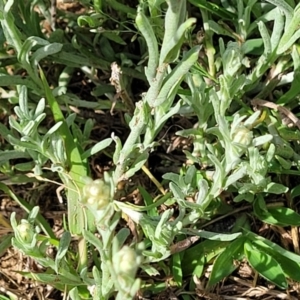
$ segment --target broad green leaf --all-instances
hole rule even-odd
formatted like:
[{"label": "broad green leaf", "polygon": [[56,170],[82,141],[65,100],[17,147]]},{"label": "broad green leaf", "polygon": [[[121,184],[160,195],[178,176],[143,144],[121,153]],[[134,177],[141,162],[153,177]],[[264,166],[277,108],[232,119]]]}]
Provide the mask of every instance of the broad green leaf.
[{"label": "broad green leaf", "polygon": [[254,197],[253,193],[245,193],[243,194],[239,194],[235,197],[234,197],[233,201],[236,202],[240,202],[244,200],[250,203],[252,203],[254,199]]},{"label": "broad green leaf", "polygon": [[283,207],[272,207],[268,209],[268,210],[272,217],[276,219],[279,223],[293,226],[300,226],[300,215],[293,210],[289,208]]},{"label": "broad green leaf", "polygon": [[287,192],[288,190],[289,189],[285,186],[281,184],[275,183],[269,183],[265,189],[263,190],[266,192],[274,194],[282,194]]},{"label": "broad green leaf", "polygon": [[39,101],[37,106],[36,106],[34,114],[33,119],[35,119],[40,115],[44,113],[45,107],[45,98],[41,98],[40,101]]},{"label": "broad green leaf", "polygon": [[[13,185],[16,184],[21,184],[37,182],[39,180],[33,177],[29,177],[25,175],[21,174],[17,174],[19,175],[13,175],[11,176],[7,179],[3,179],[1,182],[7,186]],[[25,171],[26,172],[31,171],[34,167],[34,162],[29,162],[29,163],[28,167],[26,164],[16,164],[15,167],[17,171],[20,168],[21,171]]]},{"label": "broad green leaf", "polygon": [[194,273],[200,277],[204,268],[204,264],[209,261],[223,251],[229,243],[228,242],[214,241],[210,240],[206,240],[184,251],[183,257],[181,263],[183,274],[185,276],[190,275]]},{"label": "broad green leaf", "polygon": [[62,121],[60,121],[58,122],[52,126],[44,136],[44,139],[56,132],[60,127],[62,125]]},{"label": "broad green leaf", "polygon": [[291,20],[293,15],[293,9],[288,3],[288,1],[278,0],[268,0],[266,1],[272,3],[276,7],[278,6],[284,13],[286,17],[287,20]]},{"label": "broad green leaf", "polygon": [[80,282],[80,285],[84,285],[84,282],[83,284],[82,280],[79,275],[73,267],[74,266],[68,266],[67,269],[64,265],[59,271],[59,275],[70,280],[74,282]]},{"label": "broad green leaf", "polygon": [[181,262],[181,257],[180,253],[176,253],[172,255],[171,264],[171,270],[173,277],[173,278],[179,288],[180,287],[182,286],[182,276],[183,278]]},{"label": "broad green leaf", "polygon": [[[57,63],[60,63],[67,66],[72,67],[91,66],[91,60],[87,57],[64,51],[62,51],[50,57]],[[102,68],[105,70],[109,70],[110,68],[110,63],[100,58],[99,57],[96,65],[99,66],[97,67]]]},{"label": "broad green leaf", "polygon": [[264,200],[260,199],[261,200],[256,199],[253,204],[253,209],[254,213],[259,219],[268,224],[270,224],[280,226],[286,226],[289,224],[284,224],[282,223],[272,216],[272,215],[268,210],[264,202]]},{"label": "broad green leaf", "polygon": [[267,253],[275,259],[280,265],[287,276],[294,280],[299,281],[300,281],[300,272],[295,272],[296,269],[297,271],[300,267],[300,263],[298,263],[288,258],[282,253],[280,252],[276,249],[271,248],[270,246],[259,240],[255,240],[257,241],[252,241],[252,244],[259,249]]},{"label": "broad green leaf", "polygon": [[300,195],[300,185],[298,185],[294,187],[291,191],[291,197],[294,198]]},{"label": "broad green leaf", "polygon": [[122,12],[124,13],[129,17],[134,17],[136,14],[136,9],[131,7],[127,4],[120,3],[119,1],[114,0],[110,0],[109,4],[114,10],[118,12]]},{"label": "broad green leaf", "polygon": [[230,174],[226,180],[225,185],[225,187],[228,187],[235,183],[240,179],[245,176],[247,172],[246,167],[241,167],[236,171],[231,174],[231,176]]},{"label": "broad green leaf", "polygon": [[100,46],[102,56],[108,61],[114,62],[113,61],[115,60],[116,56],[115,52],[111,44],[111,43],[106,37],[102,36],[101,37],[99,40],[99,48]]},{"label": "broad green leaf", "polygon": [[217,283],[227,276],[231,274],[238,266],[239,265],[235,263],[235,260],[241,260],[243,256],[243,248],[246,238],[242,236],[241,237],[237,239],[228,245],[224,250],[224,251],[219,254],[215,261],[213,265],[213,268],[208,282],[209,286],[211,286]]},{"label": "broad green leaf", "polygon": [[252,242],[259,241],[261,246],[262,243],[266,245],[270,248],[284,256],[289,259],[297,263],[298,264],[300,264],[300,256],[285,249],[281,247],[267,239],[260,236],[252,232],[245,230],[245,234]]},{"label": "broad green leaf", "polygon": [[60,261],[63,259],[67,252],[71,241],[71,236],[69,232],[64,232],[60,240],[59,245],[55,259],[55,262],[56,272],[58,272],[59,268]]},{"label": "broad green leaf", "polygon": [[34,206],[30,212],[27,218],[28,222],[32,224],[33,224],[38,215],[39,211],[39,206]]},{"label": "broad green leaf", "polygon": [[204,255],[200,255],[198,258],[198,260],[195,265],[193,270],[192,275],[194,275],[198,277],[199,279],[202,275],[205,267],[205,265],[207,261],[206,262],[206,257]]},{"label": "broad green leaf", "polygon": [[212,20],[208,20],[207,22],[210,30],[218,35],[221,35],[228,36],[233,39],[234,37],[234,36],[231,31],[229,31],[226,27],[222,26],[216,22]]},{"label": "broad green leaf", "polygon": [[256,250],[258,249],[254,247],[247,241],[244,245],[245,254],[251,266],[263,277],[274,284],[283,289],[286,289],[288,286],[284,273],[279,263],[270,255],[262,251]]},{"label": "broad green leaf", "polygon": [[[15,111],[19,118],[21,118],[23,117],[24,119],[31,120],[31,117],[29,112],[28,103],[28,91],[26,87],[24,85],[20,87],[19,94],[19,106],[15,107]],[[21,112],[17,113],[18,109]]]},{"label": "broad green leaf", "polygon": [[207,200],[209,193],[209,185],[207,180],[201,178],[198,182],[198,186],[199,190],[196,200],[196,203],[200,205],[203,205],[206,198]]},{"label": "broad green leaf", "polygon": [[[23,130],[21,126],[15,119],[10,116],[9,119],[9,124],[11,127],[11,128],[16,130],[20,133],[22,133],[22,129]],[[12,133],[5,128],[5,130],[3,131],[3,135],[8,141],[8,137],[12,137],[11,136]],[[3,126],[3,125],[4,124],[1,124],[1,129],[6,126]]]},{"label": "broad green leaf", "polygon": [[9,0],[5,3],[6,2],[1,2],[1,9],[0,18],[3,32],[4,32],[8,45],[12,45],[15,49],[18,54],[21,50],[22,44],[21,34],[17,27],[15,26],[14,22],[14,18],[12,13],[12,9],[11,9],[14,3],[14,0]]},{"label": "broad green leaf", "polygon": [[195,185],[196,175],[196,171],[197,171],[194,165],[188,168],[186,173],[184,177],[185,185],[186,185],[190,184],[194,186]]}]

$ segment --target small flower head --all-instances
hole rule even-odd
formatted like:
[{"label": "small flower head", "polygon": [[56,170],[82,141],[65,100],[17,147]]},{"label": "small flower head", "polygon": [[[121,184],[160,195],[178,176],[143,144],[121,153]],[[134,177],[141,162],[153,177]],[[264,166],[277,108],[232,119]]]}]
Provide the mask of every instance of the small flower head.
[{"label": "small flower head", "polygon": [[253,132],[246,127],[244,126],[240,126],[236,128],[232,135],[233,141],[233,142],[246,147],[250,145],[253,139]]},{"label": "small flower head", "polygon": [[134,277],[138,268],[139,264],[139,259],[137,254],[135,250],[127,246],[124,246],[119,252],[118,251],[113,259],[113,261],[114,267],[117,273],[121,275],[125,275],[129,276]]},{"label": "small flower head", "polygon": [[22,220],[20,224],[17,227],[18,234],[21,240],[25,243],[27,243],[27,244],[32,242],[34,235],[34,230],[32,225],[26,220]]},{"label": "small flower head", "polygon": [[98,210],[104,209],[109,203],[111,200],[111,189],[109,184],[105,182],[101,179],[98,179],[93,181],[89,182],[84,186],[83,191],[84,202],[89,205],[96,208]]}]

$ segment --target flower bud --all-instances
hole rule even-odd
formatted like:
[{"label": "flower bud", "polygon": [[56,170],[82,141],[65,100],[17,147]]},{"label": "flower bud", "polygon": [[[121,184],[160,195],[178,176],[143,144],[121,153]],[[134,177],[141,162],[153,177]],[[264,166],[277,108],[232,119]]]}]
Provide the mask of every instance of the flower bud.
[{"label": "flower bud", "polygon": [[31,243],[32,239],[33,241],[34,233],[33,226],[27,221],[26,220],[22,220],[20,224],[17,227],[18,234],[21,239],[26,243]]},{"label": "flower bud", "polygon": [[117,273],[126,275],[134,277],[136,273],[139,264],[137,255],[134,249],[131,248],[127,246],[124,246],[115,256],[113,261],[114,267],[117,272]]},{"label": "flower bud", "polygon": [[249,146],[251,143],[253,139],[253,132],[247,128],[243,126],[239,126],[232,134],[233,142],[239,144],[243,146]]},{"label": "flower bud", "polygon": [[96,208],[98,210],[100,210],[106,207],[110,201],[111,198],[110,193],[110,186],[102,180],[98,179],[96,180],[86,184],[83,189],[83,192],[84,200],[87,204],[92,206]]}]

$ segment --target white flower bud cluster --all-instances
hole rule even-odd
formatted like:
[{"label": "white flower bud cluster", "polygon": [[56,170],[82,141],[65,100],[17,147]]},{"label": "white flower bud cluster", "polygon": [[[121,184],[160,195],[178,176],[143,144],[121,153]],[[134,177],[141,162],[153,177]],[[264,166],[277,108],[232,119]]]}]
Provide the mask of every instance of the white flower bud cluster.
[{"label": "white flower bud cluster", "polygon": [[115,256],[113,259],[113,264],[116,271],[121,275],[125,275],[129,276],[134,277],[138,268],[139,264],[139,260],[135,250],[131,248],[128,246],[124,246]]},{"label": "white flower bud cluster", "polygon": [[111,200],[110,189],[111,191],[109,184],[105,183],[102,179],[97,179],[86,184],[83,189],[83,196],[84,202],[88,205],[97,209],[97,210],[101,210],[105,208],[108,205]]},{"label": "white flower bud cluster", "polygon": [[253,132],[246,127],[244,126],[238,126],[232,134],[232,136],[233,142],[246,147],[250,145],[253,139]]}]

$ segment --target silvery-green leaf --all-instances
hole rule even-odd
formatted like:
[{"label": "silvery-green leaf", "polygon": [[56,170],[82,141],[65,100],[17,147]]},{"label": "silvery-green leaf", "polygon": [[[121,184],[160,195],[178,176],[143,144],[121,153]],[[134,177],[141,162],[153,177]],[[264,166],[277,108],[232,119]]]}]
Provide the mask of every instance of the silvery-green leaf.
[{"label": "silvery-green leaf", "polygon": [[101,151],[109,146],[113,140],[111,138],[107,138],[107,139],[101,141],[96,144],[91,148],[84,152],[81,157],[83,158],[81,159],[85,159]]},{"label": "silvery-green leaf", "polygon": [[155,98],[153,102],[149,103],[150,106],[155,107],[160,105],[169,98],[168,97],[168,96],[173,86],[181,82],[184,76],[196,62],[198,58],[198,54],[200,49],[200,46],[196,46],[187,52],[183,58],[166,78],[164,83],[156,99]]},{"label": "silvery-green leaf", "polygon": [[139,30],[140,30],[146,41],[148,49],[148,53],[149,57],[148,61],[148,65],[145,71],[147,78],[148,81],[151,85],[151,83],[155,77],[157,71],[156,70],[158,66],[158,62],[159,56],[157,40],[151,24],[149,23],[148,19],[141,10],[139,7],[138,12],[136,18],[136,24]]},{"label": "silvery-green leaf", "polygon": [[27,64],[28,66],[30,63],[29,58],[30,52],[33,47],[37,45],[43,45],[41,46],[49,45],[49,42],[39,37],[33,36],[31,36],[26,39],[22,46],[20,53],[18,53],[18,58],[21,63],[25,65]]},{"label": "silvery-green leaf", "polygon": [[267,57],[271,54],[273,49],[272,48],[270,36],[267,29],[265,24],[261,21],[258,23],[258,27],[264,43],[264,55]]},{"label": "silvery-green leaf", "polygon": [[198,183],[198,190],[199,190],[197,195],[196,202],[197,204],[202,205],[207,197],[209,193],[209,186],[207,180],[203,179],[200,179]]},{"label": "silvery-green leaf", "polygon": [[34,119],[36,118],[44,112],[45,106],[45,98],[41,98],[40,101],[39,101],[34,113],[33,117]]},{"label": "silvery-green leaf", "polygon": [[275,183],[269,183],[265,189],[264,191],[269,193],[276,194],[282,194],[287,192],[288,191],[288,187],[285,186],[281,184]]},{"label": "silvery-green leaf", "polygon": [[36,50],[31,57],[30,61],[31,60],[36,67],[39,62],[39,61],[48,56],[51,55],[55,54],[61,51],[63,44],[57,43],[53,43],[44,46]]},{"label": "silvery-green leaf", "polygon": [[253,141],[253,146],[259,146],[272,141],[273,137],[271,134],[267,134],[259,137],[254,138]]}]

